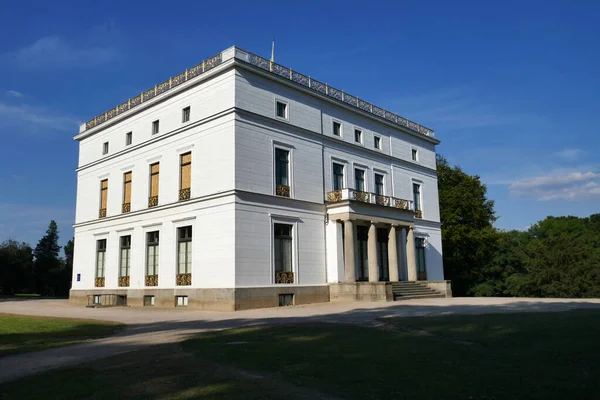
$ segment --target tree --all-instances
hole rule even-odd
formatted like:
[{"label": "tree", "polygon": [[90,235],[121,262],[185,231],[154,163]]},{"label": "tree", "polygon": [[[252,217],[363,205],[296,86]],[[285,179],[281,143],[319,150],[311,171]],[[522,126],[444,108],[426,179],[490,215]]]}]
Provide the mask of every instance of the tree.
[{"label": "tree", "polygon": [[33,276],[33,253],[31,247],[26,243],[19,243],[13,240],[8,240],[0,244],[0,294],[13,294],[29,292],[34,287]]},{"label": "tree", "polygon": [[492,224],[495,220],[494,201],[487,199],[487,187],[481,183],[479,176],[471,176],[462,171],[458,166],[450,166],[448,162],[444,157],[437,155],[436,159],[438,179],[440,214],[442,226],[443,258],[446,279],[452,280],[453,291],[454,295],[463,296],[472,293],[472,288],[484,279],[482,272],[482,267],[488,265],[495,255],[499,240],[499,234]]},{"label": "tree", "polygon": [[34,251],[35,261],[35,284],[36,292],[42,295],[52,296],[56,295],[57,283],[57,276],[59,276],[62,268],[62,264],[59,258],[60,247],[58,243],[59,236],[56,222],[53,219],[50,223],[45,235],[39,241]]}]

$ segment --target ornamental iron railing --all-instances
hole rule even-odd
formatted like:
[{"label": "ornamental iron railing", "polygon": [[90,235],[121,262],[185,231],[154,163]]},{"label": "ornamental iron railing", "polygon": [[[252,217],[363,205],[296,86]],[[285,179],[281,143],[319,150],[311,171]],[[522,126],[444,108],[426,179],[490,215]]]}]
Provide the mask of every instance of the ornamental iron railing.
[{"label": "ornamental iron railing", "polygon": [[95,279],[95,287],[105,287],[105,277],[98,277],[96,278]]},{"label": "ornamental iron railing", "polygon": [[361,202],[383,206],[396,208],[405,210],[414,211],[412,201],[393,197],[380,195],[373,193],[360,191],[347,188],[346,189],[336,190],[328,192],[326,198],[327,202],[332,203],[349,200]]},{"label": "ornamental iron railing", "polygon": [[184,189],[180,189],[179,192],[179,199],[180,201],[187,200],[191,198],[191,190],[190,188],[186,188]]},{"label": "ornamental iron railing", "polygon": [[130,285],[130,276],[121,276],[120,278],[119,276],[118,286],[121,287],[129,287]]},{"label": "ornamental iron railing", "polygon": [[278,284],[293,284],[294,282],[294,273],[292,272],[276,272],[275,275],[275,283]]},{"label": "ornamental iron railing", "polygon": [[423,218],[423,215],[422,210],[415,210],[415,217],[418,218]]},{"label": "ornamental iron railing", "polygon": [[106,217],[107,213],[107,209],[106,208],[103,208],[99,209],[99,218],[103,218]]},{"label": "ornamental iron railing", "polygon": [[192,274],[190,273],[184,273],[182,274],[177,274],[176,277],[176,285],[181,286],[191,286],[192,282]]},{"label": "ornamental iron railing", "polygon": [[222,63],[222,55],[220,53],[206,60],[190,69],[188,69],[164,82],[159,84],[135,97],[130,99],[103,113],[93,119],[86,122],[85,129],[89,130],[137,106],[203,73],[212,69]]},{"label": "ornamental iron railing", "polygon": [[123,203],[122,206],[122,213],[127,213],[131,211],[131,203]]},{"label": "ornamental iron railing", "polygon": [[154,207],[158,205],[158,196],[150,196],[148,199],[148,207]]},{"label": "ornamental iron railing", "polygon": [[146,275],[145,278],[145,286],[158,286],[158,274],[154,274],[156,275]]},{"label": "ornamental iron railing", "polygon": [[277,184],[276,187],[276,195],[279,196],[286,197],[290,197],[290,186],[286,185]]},{"label": "ornamental iron railing", "polygon": [[[429,137],[434,137],[434,131],[407,119],[340,90],[293,70],[249,52],[239,51],[247,54],[244,56],[236,55],[236,58],[241,59],[254,66],[316,92],[346,105],[354,107],[362,111],[402,127]],[[103,113],[91,120],[86,122],[84,130],[89,130],[162,94],[214,68],[223,62],[222,52],[213,57],[155,86]]]}]

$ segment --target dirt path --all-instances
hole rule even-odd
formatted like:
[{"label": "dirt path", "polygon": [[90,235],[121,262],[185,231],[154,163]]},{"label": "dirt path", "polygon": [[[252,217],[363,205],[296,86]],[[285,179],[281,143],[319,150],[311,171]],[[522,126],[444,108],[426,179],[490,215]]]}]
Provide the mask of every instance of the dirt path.
[{"label": "dirt path", "polygon": [[271,324],[320,321],[370,325],[377,323],[376,318],[455,314],[477,314],[501,312],[564,311],[577,308],[600,307],[600,299],[588,300],[455,298],[451,299],[427,299],[388,303],[327,303],[303,306],[243,311],[233,313],[186,310],[174,310],[118,308],[90,309],[72,306],[61,300],[0,301],[0,313],[106,320],[122,322],[127,325],[125,330],[114,336],[70,346],[0,358],[0,383],[53,369],[68,367],[157,344],[174,343],[206,331],[260,324]]}]

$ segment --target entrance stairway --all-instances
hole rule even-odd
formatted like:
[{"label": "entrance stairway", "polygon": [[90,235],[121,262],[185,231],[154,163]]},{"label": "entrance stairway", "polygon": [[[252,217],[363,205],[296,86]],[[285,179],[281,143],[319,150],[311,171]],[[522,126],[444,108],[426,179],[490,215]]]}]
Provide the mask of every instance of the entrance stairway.
[{"label": "entrance stairway", "polygon": [[417,282],[411,282],[404,281],[400,282],[396,282],[392,283],[392,292],[395,300],[415,299],[420,298],[443,298],[446,296],[439,292],[432,289],[421,283]]}]

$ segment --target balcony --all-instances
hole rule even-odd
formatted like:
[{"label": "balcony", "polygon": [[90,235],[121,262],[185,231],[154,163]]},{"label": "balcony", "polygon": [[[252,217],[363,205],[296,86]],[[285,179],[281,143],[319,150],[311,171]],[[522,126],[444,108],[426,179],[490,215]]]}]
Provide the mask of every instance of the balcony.
[{"label": "balcony", "polygon": [[106,208],[103,208],[99,209],[99,218],[103,218],[106,217],[107,213],[107,212]]},{"label": "balcony", "polygon": [[179,286],[191,286],[192,282],[192,274],[190,273],[184,273],[182,274],[177,274],[176,277],[176,285]]},{"label": "balcony", "polygon": [[191,190],[190,188],[186,188],[184,189],[180,189],[179,192],[179,201],[188,200],[191,198]]},{"label": "balcony", "polygon": [[148,206],[149,208],[154,207],[158,205],[158,196],[150,196],[148,199]]},{"label": "balcony", "polygon": [[158,286],[158,275],[146,275],[145,280],[145,286]]},{"label": "balcony", "polygon": [[99,277],[95,278],[95,287],[105,287],[105,278],[103,277]]},{"label": "balcony", "polygon": [[127,213],[131,211],[131,203],[123,203],[122,206],[122,213]]},{"label": "balcony", "polygon": [[118,286],[121,287],[129,287],[130,285],[130,276],[121,276],[120,278],[119,276]]},{"label": "balcony", "polygon": [[289,199],[290,195],[290,186],[286,185],[278,184],[276,186],[276,194],[277,196],[288,197]]},{"label": "balcony", "polygon": [[347,189],[335,190],[327,193],[327,202],[334,203],[344,201],[354,201],[388,207],[412,211],[414,211],[412,201],[389,196],[379,195],[374,193],[358,191],[353,189],[345,188]]},{"label": "balcony", "polygon": [[294,282],[294,273],[292,272],[276,272],[275,275],[275,283],[278,284],[293,284]]}]

